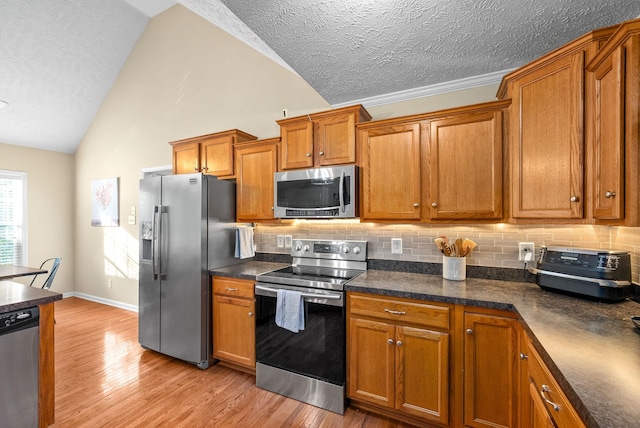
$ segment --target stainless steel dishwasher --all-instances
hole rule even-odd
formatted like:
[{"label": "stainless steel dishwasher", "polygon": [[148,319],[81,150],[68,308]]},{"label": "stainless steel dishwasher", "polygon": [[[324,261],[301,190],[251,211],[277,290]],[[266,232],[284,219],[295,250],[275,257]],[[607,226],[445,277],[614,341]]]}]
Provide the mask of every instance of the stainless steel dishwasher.
[{"label": "stainless steel dishwasher", "polygon": [[29,428],[38,426],[38,366],[39,344],[39,311],[38,307],[34,307],[0,314],[0,378],[2,382],[0,389],[0,417],[2,421],[0,425],[4,428]]}]

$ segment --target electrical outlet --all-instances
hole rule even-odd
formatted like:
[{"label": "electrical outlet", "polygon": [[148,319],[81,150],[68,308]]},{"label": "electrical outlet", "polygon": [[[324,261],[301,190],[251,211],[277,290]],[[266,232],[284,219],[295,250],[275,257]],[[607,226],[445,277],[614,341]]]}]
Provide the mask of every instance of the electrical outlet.
[{"label": "electrical outlet", "polygon": [[292,235],[285,235],[284,238],[284,244],[285,248],[291,248],[292,246]]},{"label": "electrical outlet", "polygon": [[402,238],[392,238],[391,241],[391,250],[392,254],[402,254]]},{"label": "electrical outlet", "polygon": [[277,235],[277,248],[284,248],[285,244],[285,242],[284,235]]},{"label": "electrical outlet", "polygon": [[107,286],[108,284],[108,288],[112,288],[112,280],[110,277],[108,280]]},{"label": "electrical outlet", "polygon": [[518,246],[519,250],[518,259],[520,261],[529,261],[533,260],[534,256],[535,247],[533,242],[519,242]]}]

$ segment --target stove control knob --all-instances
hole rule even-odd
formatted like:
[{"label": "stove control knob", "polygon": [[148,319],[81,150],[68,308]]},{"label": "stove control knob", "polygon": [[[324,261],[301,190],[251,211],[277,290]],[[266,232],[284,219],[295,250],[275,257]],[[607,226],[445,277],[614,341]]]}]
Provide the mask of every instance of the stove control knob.
[{"label": "stove control knob", "polygon": [[302,246],[301,243],[296,243],[295,246],[295,251],[300,251],[302,250]]},{"label": "stove control knob", "polygon": [[306,252],[310,251],[310,247],[309,245],[305,245],[303,248],[303,251]]},{"label": "stove control knob", "polygon": [[351,251],[350,250],[349,246],[344,246],[343,248],[343,252],[346,254],[347,254]]},{"label": "stove control knob", "polygon": [[353,253],[355,254],[359,254],[361,251],[359,247],[354,247],[353,249]]}]

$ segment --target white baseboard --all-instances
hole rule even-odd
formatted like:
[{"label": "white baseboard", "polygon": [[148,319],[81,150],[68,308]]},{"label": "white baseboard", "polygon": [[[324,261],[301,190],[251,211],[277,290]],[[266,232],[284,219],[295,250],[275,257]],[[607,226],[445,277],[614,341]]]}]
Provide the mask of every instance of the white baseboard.
[{"label": "white baseboard", "polygon": [[138,306],[127,304],[117,301],[94,296],[83,293],[75,292],[69,292],[67,293],[63,293],[63,298],[76,297],[87,300],[111,306],[123,309],[134,312],[138,313]]}]

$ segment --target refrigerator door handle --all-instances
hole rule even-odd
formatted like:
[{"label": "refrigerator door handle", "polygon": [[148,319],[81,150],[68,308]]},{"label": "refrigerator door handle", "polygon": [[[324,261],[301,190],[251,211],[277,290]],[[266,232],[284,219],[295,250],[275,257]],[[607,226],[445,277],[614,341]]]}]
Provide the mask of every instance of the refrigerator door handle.
[{"label": "refrigerator door handle", "polygon": [[162,280],[166,279],[167,274],[166,269],[166,264],[168,263],[163,262],[162,257],[164,253],[166,259],[168,254],[167,247],[165,241],[165,234],[163,216],[167,214],[167,206],[159,205],[158,207],[159,211],[158,216],[159,219],[158,224],[158,247],[159,251],[158,262],[158,270],[157,275],[158,279]]},{"label": "refrigerator door handle", "polygon": [[160,210],[160,206],[154,205],[153,209],[152,224],[152,244],[151,249],[152,271],[153,279],[154,281],[158,279],[159,264],[159,260],[158,256],[159,250],[158,219]]}]

